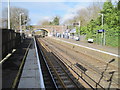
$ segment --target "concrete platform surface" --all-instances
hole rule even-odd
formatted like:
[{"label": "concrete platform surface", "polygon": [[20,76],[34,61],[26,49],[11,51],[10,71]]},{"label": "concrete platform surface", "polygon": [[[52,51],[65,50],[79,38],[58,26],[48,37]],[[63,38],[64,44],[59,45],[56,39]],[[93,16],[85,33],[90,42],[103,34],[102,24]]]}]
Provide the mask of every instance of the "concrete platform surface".
[{"label": "concrete platform surface", "polygon": [[40,76],[39,69],[37,61],[37,57],[36,54],[35,49],[29,49],[29,51],[26,59],[25,64],[23,68],[22,74],[20,80],[18,87],[19,88],[40,88]]}]

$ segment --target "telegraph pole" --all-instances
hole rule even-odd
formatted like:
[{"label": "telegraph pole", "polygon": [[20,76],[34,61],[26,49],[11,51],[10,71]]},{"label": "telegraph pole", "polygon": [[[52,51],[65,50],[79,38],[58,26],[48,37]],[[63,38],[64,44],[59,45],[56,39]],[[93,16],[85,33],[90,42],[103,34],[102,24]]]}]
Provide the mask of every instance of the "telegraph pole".
[{"label": "telegraph pole", "polygon": [[21,25],[22,21],[21,23],[22,17],[22,15],[25,13],[20,13],[19,18],[20,22],[19,20],[20,26],[20,32],[22,35],[22,29]]},{"label": "telegraph pole", "polygon": [[[105,30],[103,30],[103,44],[104,46],[106,41],[105,40]],[[103,22],[104,20],[103,21],[104,17],[103,19],[104,15],[102,14],[101,13],[102,17],[102,29],[104,24]]]},{"label": "telegraph pole", "polygon": [[[105,38],[105,31],[104,29],[103,36],[104,39],[103,42],[104,40],[103,45],[105,45],[105,41],[106,43]],[[103,27],[103,23],[104,25],[103,21],[104,21],[103,18],[104,20],[103,16],[104,18],[103,14],[101,14],[102,16],[102,29]]]},{"label": "telegraph pole", "polygon": [[8,0],[8,29],[10,29],[10,0]]},{"label": "telegraph pole", "polygon": [[81,22],[79,20],[79,37],[80,35],[80,30]]},{"label": "telegraph pole", "polygon": [[19,20],[21,21],[19,21],[20,25],[20,29],[21,39],[21,44],[23,41],[22,38],[23,40],[22,35],[22,29],[21,25],[22,21],[21,23],[22,18],[22,14],[23,14],[25,13],[20,13],[19,19],[20,18]]}]

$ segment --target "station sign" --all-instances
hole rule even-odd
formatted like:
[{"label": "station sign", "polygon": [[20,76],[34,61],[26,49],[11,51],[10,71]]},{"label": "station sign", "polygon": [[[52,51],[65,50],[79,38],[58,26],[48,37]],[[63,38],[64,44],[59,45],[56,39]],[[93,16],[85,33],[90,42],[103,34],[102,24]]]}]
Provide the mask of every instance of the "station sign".
[{"label": "station sign", "polygon": [[79,25],[79,23],[73,23],[73,26],[75,26]]},{"label": "station sign", "polygon": [[106,31],[103,29],[99,30],[98,29],[98,33],[101,33]]}]

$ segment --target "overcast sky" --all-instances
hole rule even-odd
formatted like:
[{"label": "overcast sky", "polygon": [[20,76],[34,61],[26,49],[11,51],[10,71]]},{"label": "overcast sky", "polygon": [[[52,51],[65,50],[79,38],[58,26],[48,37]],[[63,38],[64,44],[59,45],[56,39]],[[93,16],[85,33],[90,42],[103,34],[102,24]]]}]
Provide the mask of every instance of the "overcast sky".
[{"label": "overcast sky", "polygon": [[[102,2],[106,0],[70,0],[69,1],[69,2],[65,0],[10,0],[10,6],[15,6],[20,8],[24,8],[28,10],[29,12],[29,16],[31,20],[31,24],[38,24],[38,22],[46,19],[49,20],[53,20],[51,19],[55,16],[59,16],[60,17],[62,22],[64,22],[64,21],[73,17],[74,17],[74,14],[75,16],[77,10],[88,7],[89,5],[93,3],[93,1],[96,2],[96,1],[100,1]],[[3,3],[2,4],[2,9],[6,7],[7,7],[7,3],[7,0],[4,0],[4,2],[6,2],[6,3]],[[117,0],[113,0],[113,2],[115,1]]]}]

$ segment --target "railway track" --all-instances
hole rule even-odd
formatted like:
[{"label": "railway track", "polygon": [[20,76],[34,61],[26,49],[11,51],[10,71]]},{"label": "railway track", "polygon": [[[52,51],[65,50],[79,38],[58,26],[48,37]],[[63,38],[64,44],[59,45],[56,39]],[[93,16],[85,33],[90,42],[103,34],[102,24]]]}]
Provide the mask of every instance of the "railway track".
[{"label": "railway track", "polygon": [[[91,65],[88,60],[88,62],[87,62],[81,59],[80,61],[79,58],[75,57],[73,57],[73,55],[67,52],[67,54],[66,51],[66,50],[61,49],[61,47],[68,50],[71,50],[71,53],[73,50],[75,54],[76,53],[79,57],[79,54],[83,54],[84,55],[83,53],[76,51],[60,43],[54,42],[56,41],[51,42],[46,39],[43,41],[48,47],[54,49],[52,48],[56,49],[54,48],[58,49],[55,51],[60,51],[66,54],[69,56],[71,56],[71,58],[75,60],[75,61],[80,63],[80,65],[85,66],[83,67],[87,68],[88,71],[84,74],[86,74],[84,77],[86,77],[86,75],[90,76],[94,75],[95,75],[95,77],[90,79],[93,79],[95,81],[96,85],[94,83],[94,87],[96,87],[97,84],[101,84],[101,85],[102,86],[104,87],[104,85],[102,85],[103,84],[106,82],[107,82],[107,85],[111,85],[109,84],[113,83],[113,88],[115,85],[115,87],[119,85],[117,80],[118,79],[114,77],[114,79],[112,75],[114,74],[114,71],[112,71],[113,69],[112,70],[111,67],[113,67],[115,69],[113,66],[109,65],[108,64],[110,63],[106,63],[102,61],[98,60],[97,60],[94,58],[86,55],[86,57],[89,57],[96,60],[98,63],[99,61],[100,67],[99,64],[96,68],[95,65]],[[75,67],[79,70],[79,66],[78,68],[77,63],[73,63]],[[101,64],[103,67],[103,65],[106,66],[102,69],[100,68]],[[111,69],[111,70],[110,74],[111,73],[110,75],[109,72],[107,70],[109,67],[109,71]],[[91,72],[95,73],[90,75],[90,71]],[[111,78],[112,79],[111,82],[108,82]],[[100,81],[105,82],[103,83],[100,83],[102,82]],[[69,59],[68,62],[70,61]],[[110,89],[110,86],[108,86],[109,87]],[[97,81],[96,79],[97,77]],[[108,79],[109,77],[110,79]]]},{"label": "railway track", "polygon": [[80,88],[85,89],[78,81],[71,73],[68,69],[63,62],[62,63],[60,59],[59,61],[59,58],[46,46],[45,45],[42,41],[37,39],[37,47],[39,48],[38,53],[39,51],[39,56],[41,60],[40,62],[42,66],[41,66],[43,74],[45,85],[46,88],[57,88],[55,89],[64,88]]}]

